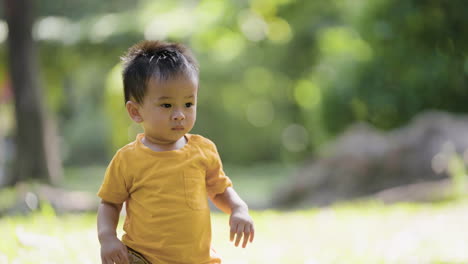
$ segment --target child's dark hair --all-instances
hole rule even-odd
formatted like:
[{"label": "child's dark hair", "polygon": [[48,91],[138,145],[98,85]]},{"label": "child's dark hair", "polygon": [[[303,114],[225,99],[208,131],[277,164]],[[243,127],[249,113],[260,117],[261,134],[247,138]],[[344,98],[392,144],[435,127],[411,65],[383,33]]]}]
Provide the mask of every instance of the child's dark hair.
[{"label": "child's dark hair", "polygon": [[182,74],[186,74],[198,78],[199,71],[197,62],[189,50],[182,45],[177,43],[171,43],[159,41],[143,41],[129,48],[128,52],[122,58],[124,63],[123,72],[123,79],[125,103],[133,98],[137,103],[142,103],[146,90],[147,82],[152,78],[159,80],[167,80]]}]

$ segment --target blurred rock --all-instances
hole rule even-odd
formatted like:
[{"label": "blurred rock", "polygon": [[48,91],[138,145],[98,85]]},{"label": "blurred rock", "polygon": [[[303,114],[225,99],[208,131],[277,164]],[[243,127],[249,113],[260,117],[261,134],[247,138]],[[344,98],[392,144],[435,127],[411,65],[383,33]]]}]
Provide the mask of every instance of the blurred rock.
[{"label": "blurred rock", "polygon": [[[327,146],[319,153],[318,158],[311,160],[305,164],[298,174],[291,179],[291,184],[275,192],[274,206],[286,208],[294,207],[323,206],[339,201],[365,197],[378,193],[377,197],[387,197],[387,201],[417,200],[420,195],[424,196],[424,200],[431,200],[427,196],[434,192],[436,196],[447,192],[448,164],[457,155],[463,159],[468,164],[468,116],[458,115],[440,112],[426,112],[414,118],[407,126],[387,133],[383,133],[366,124],[357,124],[352,126],[340,136],[331,144]],[[422,186],[431,186],[433,191],[421,191]],[[404,199],[396,197],[402,190],[405,195]],[[382,192],[390,188],[394,188],[392,192]],[[412,185],[414,189],[402,187]],[[433,183],[425,185],[420,183]]]}]

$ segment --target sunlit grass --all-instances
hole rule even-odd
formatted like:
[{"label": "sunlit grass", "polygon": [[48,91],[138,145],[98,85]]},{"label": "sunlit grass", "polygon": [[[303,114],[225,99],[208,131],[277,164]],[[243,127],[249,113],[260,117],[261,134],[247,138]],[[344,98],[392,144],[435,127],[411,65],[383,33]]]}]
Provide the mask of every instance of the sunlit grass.
[{"label": "sunlit grass", "polygon": [[99,247],[96,239],[95,222],[95,214],[62,216],[58,217],[51,213],[37,212],[30,216],[21,216],[0,218],[0,231],[2,235],[2,239],[0,239],[0,264],[13,263],[39,263],[99,263]]},{"label": "sunlit grass", "polygon": [[[246,251],[232,249],[223,239],[228,235],[227,230],[223,229],[223,217],[218,216],[215,227],[215,242],[218,246],[218,250],[226,257],[226,263],[300,263],[308,264],[321,263],[468,263],[468,232],[464,225],[468,219],[468,203],[464,201],[437,205],[405,204],[386,206],[376,202],[367,202],[359,204],[339,205],[331,208],[285,213],[270,211],[254,214],[256,222],[257,235],[255,243]],[[218,243],[220,232],[223,236]]]},{"label": "sunlit grass", "polygon": [[[345,263],[468,263],[468,230],[465,225],[468,221],[468,200],[460,200],[437,204],[401,204],[386,206],[377,202],[366,202],[337,205],[328,208],[289,212],[268,211],[252,212],[256,227],[256,237],[254,243],[243,249],[234,247],[229,241],[228,216],[217,213],[213,213],[213,243],[218,252],[223,256],[225,264],[253,264],[272,263],[290,264]],[[49,207],[28,216],[16,216],[0,218],[0,264],[9,263],[99,263],[99,245],[96,237],[95,214],[56,216]]]}]

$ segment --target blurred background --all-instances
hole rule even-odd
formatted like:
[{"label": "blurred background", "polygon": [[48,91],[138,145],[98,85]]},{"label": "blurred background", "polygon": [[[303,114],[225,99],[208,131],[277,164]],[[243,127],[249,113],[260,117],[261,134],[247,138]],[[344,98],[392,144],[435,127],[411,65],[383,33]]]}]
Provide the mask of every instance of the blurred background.
[{"label": "blurred background", "polygon": [[[191,48],[201,67],[197,123],[192,133],[205,135],[217,144],[227,174],[233,179],[236,190],[249,204],[260,231],[257,243],[242,252],[227,243],[227,217],[214,213],[214,239],[227,263],[468,263],[468,235],[464,223],[468,218],[466,167],[468,160],[468,16],[465,0],[341,0],[319,1],[291,0],[162,0],[108,1],[74,0],[52,1],[3,0],[0,13],[0,231],[7,235],[0,242],[0,263],[94,263],[98,263],[99,249],[94,228],[98,201],[95,196],[108,163],[118,149],[134,139],[141,129],[129,119],[124,106],[120,58],[131,45],[142,40],[163,40],[181,42]],[[291,230],[284,237],[277,230]]]}]

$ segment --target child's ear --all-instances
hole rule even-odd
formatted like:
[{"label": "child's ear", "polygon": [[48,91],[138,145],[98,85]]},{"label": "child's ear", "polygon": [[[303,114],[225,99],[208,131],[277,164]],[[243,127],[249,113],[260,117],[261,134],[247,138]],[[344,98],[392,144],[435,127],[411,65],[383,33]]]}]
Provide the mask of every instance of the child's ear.
[{"label": "child's ear", "polygon": [[136,103],[132,101],[127,101],[126,106],[127,111],[131,119],[137,123],[141,123],[143,120],[143,119],[139,112],[139,105]]}]

